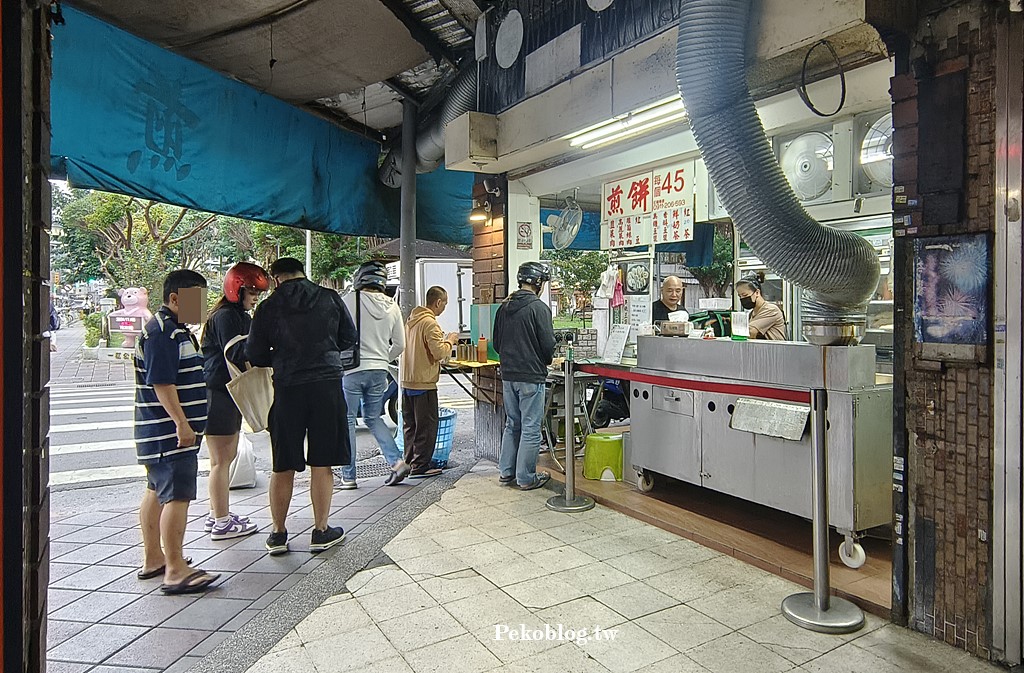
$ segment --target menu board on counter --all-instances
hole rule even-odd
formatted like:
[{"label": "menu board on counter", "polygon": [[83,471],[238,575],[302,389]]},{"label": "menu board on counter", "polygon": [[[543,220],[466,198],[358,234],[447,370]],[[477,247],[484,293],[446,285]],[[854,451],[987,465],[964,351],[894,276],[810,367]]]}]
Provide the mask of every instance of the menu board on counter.
[{"label": "menu board on counter", "polygon": [[650,325],[652,322],[652,303],[649,295],[636,295],[626,297],[626,305],[628,321],[630,325],[634,327],[631,338],[634,341],[639,327],[645,325]]}]

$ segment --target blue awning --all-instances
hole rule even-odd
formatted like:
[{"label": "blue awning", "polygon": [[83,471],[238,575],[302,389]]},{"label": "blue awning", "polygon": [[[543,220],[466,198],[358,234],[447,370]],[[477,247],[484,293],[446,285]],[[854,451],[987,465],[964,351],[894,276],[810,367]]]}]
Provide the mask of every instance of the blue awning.
[{"label": "blue awning", "polygon": [[[383,186],[375,176],[380,149],[376,143],[339,128],[286,103],[71,8],[64,7],[65,25],[53,25],[53,76],[51,88],[52,172],[75,186],[110,191],[243,218],[340,234],[396,237],[399,233],[399,192]],[[471,243],[472,174],[442,171],[417,176],[417,237],[459,245]]]}]

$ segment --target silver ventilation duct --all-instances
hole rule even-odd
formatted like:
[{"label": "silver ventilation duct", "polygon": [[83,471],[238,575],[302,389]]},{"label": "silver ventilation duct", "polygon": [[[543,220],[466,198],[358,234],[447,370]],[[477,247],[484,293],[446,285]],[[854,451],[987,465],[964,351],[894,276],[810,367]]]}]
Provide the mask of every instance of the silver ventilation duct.
[{"label": "silver ventilation duct", "polygon": [[[452,82],[448,95],[440,106],[438,113],[423,127],[418,131],[416,139],[416,155],[417,173],[425,173],[433,171],[443,162],[445,154],[445,145],[444,132],[447,124],[475,107],[477,94],[477,71],[475,61],[459,74]],[[399,188],[401,181],[401,146],[398,142],[386,155],[379,169],[378,175],[382,182],[391,188]]]},{"label": "silver ventilation duct", "polygon": [[866,320],[866,305],[877,286],[880,271],[877,256],[871,245],[858,235],[819,224],[802,208],[778,164],[758,116],[746,82],[745,47],[751,0],[684,0],[679,21],[676,64],[677,84],[690,120],[690,125],[717,192],[740,233],[760,259],[784,278],[803,289],[802,314],[805,339],[818,344],[857,343]]}]

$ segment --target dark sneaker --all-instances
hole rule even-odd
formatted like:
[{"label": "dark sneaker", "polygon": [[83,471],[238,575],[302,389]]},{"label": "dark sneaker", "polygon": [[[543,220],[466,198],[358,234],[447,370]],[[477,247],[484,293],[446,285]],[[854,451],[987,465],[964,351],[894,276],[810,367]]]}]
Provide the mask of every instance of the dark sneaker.
[{"label": "dark sneaker", "polygon": [[520,490],[526,491],[541,488],[550,480],[550,474],[546,472],[538,472],[532,484],[523,485],[519,485]]},{"label": "dark sneaker", "polygon": [[318,553],[326,550],[342,542],[346,535],[342,527],[332,527],[328,526],[325,530],[318,530],[314,528],[311,535],[310,550],[311,553]]},{"label": "dark sneaker", "polygon": [[288,534],[286,530],[282,532],[271,532],[266,541],[266,548],[271,556],[281,555],[289,552],[288,539]]}]

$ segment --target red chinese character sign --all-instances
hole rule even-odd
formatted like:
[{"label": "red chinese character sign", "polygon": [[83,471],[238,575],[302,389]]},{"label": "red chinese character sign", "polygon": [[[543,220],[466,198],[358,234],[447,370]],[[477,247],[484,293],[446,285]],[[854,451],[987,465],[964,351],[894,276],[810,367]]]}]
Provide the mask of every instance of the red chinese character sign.
[{"label": "red chinese character sign", "polygon": [[602,248],[610,250],[652,244],[692,241],[694,228],[693,207],[695,160],[681,162],[647,173],[604,184],[602,208]]},{"label": "red chinese character sign", "polygon": [[653,240],[654,244],[688,241],[693,240],[694,221],[693,216],[693,179],[695,167],[695,161],[687,161],[655,171],[653,175]]},{"label": "red chinese character sign", "polygon": [[651,244],[651,218],[649,214],[653,205],[652,186],[653,176],[649,173],[640,175],[604,184],[603,189],[601,243],[603,249],[620,249]]}]

